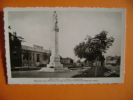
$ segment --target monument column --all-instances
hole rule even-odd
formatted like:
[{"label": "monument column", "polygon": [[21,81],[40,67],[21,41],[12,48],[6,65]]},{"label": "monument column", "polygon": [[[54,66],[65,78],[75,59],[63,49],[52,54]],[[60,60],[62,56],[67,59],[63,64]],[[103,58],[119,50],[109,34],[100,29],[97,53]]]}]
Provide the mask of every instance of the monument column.
[{"label": "monument column", "polygon": [[52,42],[51,47],[51,51],[50,62],[47,66],[47,68],[43,68],[39,71],[53,72],[54,72],[57,71],[55,72],[61,71],[68,70],[68,68],[63,68],[63,64],[60,63],[60,58],[58,48],[58,31],[59,33],[58,22],[57,15],[56,11],[54,11],[53,18],[53,26],[52,33],[51,37],[52,35],[51,44]]},{"label": "monument column", "polygon": [[51,52],[50,63],[46,66],[49,67],[54,67],[56,71],[57,70],[61,70],[59,69],[63,68],[63,64],[60,63],[60,58],[58,48],[58,31],[59,33],[58,22],[57,15],[56,11],[54,11],[53,18],[53,24],[52,35],[52,39]]}]

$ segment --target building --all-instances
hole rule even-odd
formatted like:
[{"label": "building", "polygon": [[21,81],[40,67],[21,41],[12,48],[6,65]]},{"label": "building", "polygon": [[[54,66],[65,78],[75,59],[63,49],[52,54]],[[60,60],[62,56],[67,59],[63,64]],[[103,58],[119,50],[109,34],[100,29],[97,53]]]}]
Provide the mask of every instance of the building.
[{"label": "building", "polygon": [[120,56],[107,56],[106,59],[105,64],[109,64],[107,65],[111,64],[109,65],[114,65],[118,64],[118,60],[120,59]]},{"label": "building", "polygon": [[51,54],[50,50],[47,50],[43,49],[43,47],[37,45],[33,45],[33,47],[22,45],[22,66],[27,67],[25,66],[32,67],[36,67],[42,64],[48,64],[49,63],[49,59]]},{"label": "building", "polygon": [[73,59],[66,57],[68,58],[61,58],[61,63],[64,64],[68,64],[73,63]]},{"label": "building", "polygon": [[48,64],[50,59],[49,59],[51,54],[50,50],[47,50],[43,49],[43,47],[37,45],[33,45],[33,47],[28,46],[24,45],[23,45],[20,43],[24,41],[24,38],[20,37],[22,36],[17,36],[17,33],[16,32],[12,32],[11,29],[10,25],[8,28],[9,28],[9,40],[10,52],[10,56],[11,68],[20,67],[27,67],[25,66],[32,67],[36,67],[41,64]]}]

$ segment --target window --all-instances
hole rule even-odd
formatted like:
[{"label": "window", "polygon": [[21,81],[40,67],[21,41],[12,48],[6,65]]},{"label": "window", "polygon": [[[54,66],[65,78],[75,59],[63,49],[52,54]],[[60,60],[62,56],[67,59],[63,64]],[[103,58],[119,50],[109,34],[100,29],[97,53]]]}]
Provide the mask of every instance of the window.
[{"label": "window", "polygon": [[31,60],[31,53],[29,53],[29,60]]},{"label": "window", "polygon": [[40,62],[40,54],[37,54],[37,62]]},{"label": "window", "polygon": [[32,54],[33,57],[33,61],[34,59],[34,52],[33,55]]}]

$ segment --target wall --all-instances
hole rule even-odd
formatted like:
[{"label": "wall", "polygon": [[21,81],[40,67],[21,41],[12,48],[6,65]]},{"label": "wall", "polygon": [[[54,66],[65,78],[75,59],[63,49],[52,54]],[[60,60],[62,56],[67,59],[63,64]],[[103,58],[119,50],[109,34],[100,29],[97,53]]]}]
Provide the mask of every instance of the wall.
[{"label": "wall", "polygon": [[[132,62],[133,56],[133,38],[132,40],[133,34],[133,19],[132,21],[133,15],[133,0],[50,0],[0,0],[0,27],[1,25],[0,32],[0,82],[0,100],[133,100],[133,60]],[[113,7],[118,8],[126,8],[127,10],[127,14],[126,19],[127,17],[126,25],[127,23],[126,30],[126,52],[125,56],[126,58],[125,63],[126,61],[125,68],[125,78],[124,83],[120,84],[107,84],[99,85],[101,84],[77,85],[8,85],[7,82],[6,71],[5,64],[6,66],[5,59],[4,38],[4,34],[3,24],[4,26],[3,17],[3,8],[6,7],[56,7],[54,6],[65,7],[102,7],[109,8]]]}]

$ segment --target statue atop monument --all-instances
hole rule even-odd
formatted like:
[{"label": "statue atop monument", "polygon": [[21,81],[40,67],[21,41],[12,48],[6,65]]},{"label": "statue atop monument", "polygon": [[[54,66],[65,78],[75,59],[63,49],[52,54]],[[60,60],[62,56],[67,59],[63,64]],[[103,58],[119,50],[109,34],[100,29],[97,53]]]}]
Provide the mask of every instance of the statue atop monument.
[{"label": "statue atop monument", "polygon": [[54,11],[53,18],[55,21],[55,23],[59,21],[57,19],[57,15],[56,11]]},{"label": "statue atop monument", "polygon": [[56,11],[54,11],[53,18],[53,23],[54,27],[53,27],[56,32],[59,32],[58,24],[58,20]]}]

